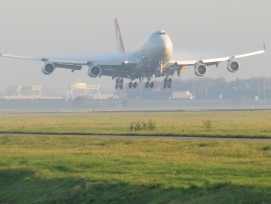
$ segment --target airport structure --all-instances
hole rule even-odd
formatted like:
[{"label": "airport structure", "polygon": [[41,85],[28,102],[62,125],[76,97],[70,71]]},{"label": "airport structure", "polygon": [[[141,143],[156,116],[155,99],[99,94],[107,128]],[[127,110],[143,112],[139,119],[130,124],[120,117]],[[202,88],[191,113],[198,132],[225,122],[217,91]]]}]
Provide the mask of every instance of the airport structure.
[{"label": "airport structure", "polygon": [[43,96],[42,90],[42,86],[38,85],[20,85],[18,86],[17,86],[15,95],[9,96],[4,96],[3,99],[10,100],[29,100],[42,99],[46,100],[47,99],[63,99],[60,97],[52,97],[54,96],[49,97],[47,96]]},{"label": "airport structure", "polygon": [[79,82],[81,83],[76,83],[72,84],[67,92],[66,101],[67,101],[71,98],[73,100],[75,99],[74,95],[74,91],[77,90],[82,90],[84,96],[93,96],[94,94],[98,96],[98,99],[102,99],[101,93],[100,90],[100,85],[89,85],[85,83]]}]

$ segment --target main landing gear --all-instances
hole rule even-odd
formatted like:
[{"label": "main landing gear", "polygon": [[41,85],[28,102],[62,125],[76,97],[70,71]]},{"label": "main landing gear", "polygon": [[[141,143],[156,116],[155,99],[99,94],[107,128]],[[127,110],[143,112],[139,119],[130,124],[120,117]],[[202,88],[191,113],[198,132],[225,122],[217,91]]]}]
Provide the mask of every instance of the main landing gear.
[{"label": "main landing gear", "polygon": [[[115,89],[121,89],[121,91],[124,87],[124,79],[120,78],[117,78],[116,80]],[[165,89],[171,89],[172,85],[172,78],[164,78],[164,82],[163,87]],[[154,82],[149,80],[145,83],[145,87],[146,89],[150,88],[150,89],[154,88]],[[138,85],[138,82],[134,81],[130,81],[132,82],[129,82],[129,89],[133,89],[132,88],[136,89]]]},{"label": "main landing gear", "polygon": [[119,78],[116,79],[115,89],[123,89],[124,80]]},{"label": "main landing gear", "polygon": [[168,89],[167,88],[171,89],[172,83],[172,78],[165,78],[164,80],[164,84],[163,85],[164,89]]},{"label": "main landing gear", "polygon": [[147,81],[145,85],[146,90],[147,88],[151,88],[151,90],[154,86],[154,82],[152,81],[153,82]]},{"label": "main landing gear", "polygon": [[137,88],[137,82],[132,81],[130,82],[129,83],[129,89],[134,88],[134,89]]}]

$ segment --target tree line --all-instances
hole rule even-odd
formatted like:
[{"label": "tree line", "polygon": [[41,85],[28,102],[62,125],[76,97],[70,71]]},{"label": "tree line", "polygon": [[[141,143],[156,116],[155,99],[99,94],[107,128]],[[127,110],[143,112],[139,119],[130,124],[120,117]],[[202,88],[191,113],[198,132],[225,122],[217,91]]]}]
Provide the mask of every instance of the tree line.
[{"label": "tree line", "polygon": [[164,90],[163,87],[163,83],[160,81],[155,81],[155,89],[145,89],[143,82],[138,89],[125,89],[126,97],[131,98],[154,99],[168,99],[172,97],[172,92],[183,92],[187,91],[191,92],[196,99],[228,99],[233,100],[237,98],[243,98],[249,100],[255,100],[255,96],[261,100],[267,99],[271,99],[271,78],[263,77],[258,78],[242,79],[237,79],[233,81],[227,81],[223,78],[214,79],[205,77],[201,78],[186,80],[174,80],[172,88]]}]

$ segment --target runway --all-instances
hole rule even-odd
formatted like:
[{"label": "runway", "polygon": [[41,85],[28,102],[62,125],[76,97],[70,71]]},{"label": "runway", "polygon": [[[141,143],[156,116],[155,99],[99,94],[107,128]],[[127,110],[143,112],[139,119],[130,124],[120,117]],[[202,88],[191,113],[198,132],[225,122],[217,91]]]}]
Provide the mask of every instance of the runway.
[{"label": "runway", "polygon": [[187,100],[168,100],[170,99],[152,100],[143,99],[137,100],[89,100],[81,107],[76,106],[73,101],[57,100],[8,100],[0,99],[0,114],[24,114],[55,113],[74,113],[107,112],[210,112],[241,111],[267,111],[271,110],[271,100],[262,100],[258,101],[252,100],[247,100],[240,104],[235,104],[230,100],[197,100],[193,101]]},{"label": "runway", "polygon": [[264,142],[271,143],[271,138],[243,138],[223,137],[193,137],[173,136],[140,136],[130,135],[132,136],[126,135],[94,135],[74,134],[43,134],[37,133],[39,134],[33,133],[0,133],[0,136],[38,136],[43,137],[41,136],[56,137],[85,137],[94,138],[123,139],[135,139],[156,140],[178,140],[183,141],[212,140],[222,141],[241,142]]}]

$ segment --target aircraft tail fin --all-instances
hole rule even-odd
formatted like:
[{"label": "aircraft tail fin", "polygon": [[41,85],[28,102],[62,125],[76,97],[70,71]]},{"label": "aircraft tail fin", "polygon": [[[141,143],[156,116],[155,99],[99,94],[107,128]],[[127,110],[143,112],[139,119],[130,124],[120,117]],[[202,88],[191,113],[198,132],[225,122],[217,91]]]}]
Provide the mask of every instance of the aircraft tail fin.
[{"label": "aircraft tail fin", "polygon": [[124,44],[122,38],[122,37],[119,26],[118,21],[118,20],[116,17],[114,20],[115,27],[116,43],[118,51],[122,53],[125,53],[125,49]]}]

